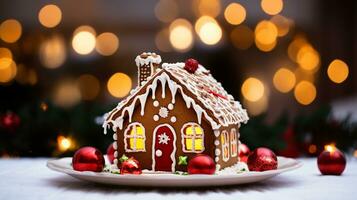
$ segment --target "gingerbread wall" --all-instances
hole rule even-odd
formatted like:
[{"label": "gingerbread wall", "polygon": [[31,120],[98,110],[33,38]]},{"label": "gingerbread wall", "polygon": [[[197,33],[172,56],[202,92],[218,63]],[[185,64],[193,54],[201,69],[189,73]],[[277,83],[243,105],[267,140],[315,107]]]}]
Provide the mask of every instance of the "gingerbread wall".
[{"label": "gingerbread wall", "polygon": [[[190,159],[197,154],[195,153],[184,153],[182,149],[181,136],[181,128],[188,122],[194,122],[198,124],[196,112],[191,108],[188,109],[179,91],[176,93],[176,101],[172,110],[169,110],[168,117],[164,118],[160,117],[158,121],[154,121],[154,115],[158,115],[160,107],[165,107],[167,108],[172,99],[170,90],[166,87],[165,92],[166,96],[162,99],[162,88],[161,83],[158,83],[154,101],[152,98],[151,91],[147,99],[143,117],[140,113],[140,105],[138,101],[132,117],[132,122],[140,122],[145,128],[146,137],[145,144],[146,152],[125,152],[124,143],[124,132],[128,125],[129,124],[127,115],[124,121],[122,130],[118,129],[117,132],[117,149],[119,159],[124,153],[129,157],[133,156],[140,162],[143,169],[152,169],[152,154],[153,132],[155,128],[161,124],[168,124],[172,126],[176,134],[176,152],[175,156],[176,162],[175,171],[186,171],[187,166],[181,166],[177,165],[180,156],[185,155]],[[204,129],[204,142],[205,150],[201,153],[211,156],[214,160],[215,156],[215,147],[214,142],[216,138],[210,125],[206,122],[204,117],[202,117],[201,127]],[[170,117],[175,117],[177,121],[172,122]],[[155,99],[159,104],[156,108],[154,104]]]},{"label": "gingerbread wall", "polygon": [[[233,157],[231,156],[232,154],[230,146],[229,145],[229,159],[226,161],[223,160],[223,152],[221,139],[221,135],[223,131],[228,131],[226,132],[230,133],[231,129],[236,129],[237,137],[237,152],[238,150],[239,148],[239,135],[240,137],[239,130],[239,125],[231,125],[227,127],[221,127],[219,131],[220,131],[220,133],[218,137],[216,139],[220,142],[218,143],[220,144],[215,147],[218,148],[220,153],[219,154],[219,159],[217,163],[218,164],[220,165],[221,169],[231,166],[235,164],[239,161],[239,152],[238,152],[236,157]],[[228,144],[230,145],[230,143]]]}]

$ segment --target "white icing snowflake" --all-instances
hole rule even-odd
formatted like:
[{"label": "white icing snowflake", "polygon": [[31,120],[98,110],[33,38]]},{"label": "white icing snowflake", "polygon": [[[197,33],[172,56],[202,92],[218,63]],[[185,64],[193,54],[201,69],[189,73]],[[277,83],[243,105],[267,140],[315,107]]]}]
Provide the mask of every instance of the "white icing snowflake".
[{"label": "white icing snowflake", "polygon": [[168,144],[169,139],[170,140],[169,136],[165,135],[167,134],[165,133],[158,135],[159,139],[159,144]]},{"label": "white icing snowflake", "polygon": [[165,107],[161,107],[159,110],[159,116],[163,118],[164,118],[168,117],[168,113],[169,113],[168,109]]}]

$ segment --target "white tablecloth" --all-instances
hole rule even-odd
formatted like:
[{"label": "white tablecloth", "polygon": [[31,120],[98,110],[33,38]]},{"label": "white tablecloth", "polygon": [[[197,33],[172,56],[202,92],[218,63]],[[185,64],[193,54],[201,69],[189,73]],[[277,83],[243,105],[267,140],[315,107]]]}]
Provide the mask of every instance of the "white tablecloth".
[{"label": "white tablecloth", "polygon": [[67,175],[52,171],[46,167],[46,159],[16,159],[0,160],[0,200],[25,199],[68,200],[81,200],[85,199],[102,200],[106,199],[125,200],[154,199],[152,200],[165,199],[173,199],[188,200],[200,198],[207,200],[212,199],[221,200],[235,199],[233,200],[250,199],[278,200],[307,199],[338,199],[342,200],[347,199],[357,199],[357,159],[348,159],[347,168],[342,176],[323,176],[319,173],[315,159],[300,159],[304,163],[303,167],[293,171],[282,174],[272,179],[259,183],[224,187],[204,188],[198,188],[194,189],[186,188],[181,189],[149,188],[134,188],[118,186],[106,186],[79,181]]}]

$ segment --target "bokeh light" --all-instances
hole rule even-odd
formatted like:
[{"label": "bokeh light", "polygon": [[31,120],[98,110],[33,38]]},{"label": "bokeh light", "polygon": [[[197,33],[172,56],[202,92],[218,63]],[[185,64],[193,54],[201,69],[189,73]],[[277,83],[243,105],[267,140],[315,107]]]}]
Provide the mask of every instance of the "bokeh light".
[{"label": "bokeh light", "polygon": [[259,100],[263,97],[264,93],[265,90],[264,85],[259,79],[253,77],[249,77],[251,78],[246,79],[243,84],[241,88],[241,91],[244,98],[249,101],[255,102]]},{"label": "bokeh light", "polygon": [[195,12],[197,16],[207,15],[212,17],[216,17],[220,14],[221,8],[221,4],[220,0],[194,0],[193,3],[194,12]]},{"label": "bokeh light", "polygon": [[278,32],[278,36],[281,37],[282,37],[288,34],[290,29],[293,25],[293,21],[281,15],[275,15],[269,20],[272,22],[276,25]]},{"label": "bokeh light", "polygon": [[265,13],[266,13],[270,15],[274,15],[278,14],[282,11],[283,7],[283,0],[261,0],[261,7]]},{"label": "bokeh light", "polygon": [[259,22],[256,27],[255,30],[255,43],[258,49],[259,49],[266,52],[269,51],[270,51],[276,46],[277,40],[278,32],[277,28],[274,23],[271,22],[266,20],[262,20],[264,21]]},{"label": "bokeh light", "polygon": [[60,82],[59,82],[55,89],[54,90],[53,99],[53,103],[59,106],[64,108],[68,108],[73,106],[79,103],[81,99],[81,93],[79,89],[78,85],[75,81],[71,80],[65,80]]},{"label": "bokeh light", "polygon": [[246,99],[243,100],[243,104],[244,106],[247,110],[250,116],[256,116],[261,114],[267,111],[269,102],[268,100],[269,100],[266,94],[264,94],[260,99],[254,102],[246,100]]},{"label": "bokeh light", "polygon": [[0,59],[5,58],[12,59],[12,52],[7,48],[0,47]]},{"label": "bokeh light", "polygon": [[192,48],[193,43],[193,39],[192,26],[189,21],[188,21],[184,19],[176,19],[176,20],[172,22],[169,28],[170,32],[170,36],[169,37],[171,45],[177,50],[181,52],[185,52]]},{"label": "bokeh light", "polygon": [[64,152],[72,148],[73,146],[73,142],[71,138],[62,136],[63,135],[61,135],[57,137],[57,142],[58,150],[62,152]]},{"label": "bokeh light", "polygon": [[295,69],[294,72],[297,82],[304,80],[308,81],[312,83],[316,82],[315,81],[314,71],[313,73],[313,71],[303,70],[305,69],[299,67]]},{"label": "bokeh light", "polygon": [[255,44],[258,49],[264,52],[268,52],[273,50],[276,46],[277,45],[277,41],[272,42],[274,43],[269,44],[265,44],[261,43],[256,39],[255,40]]},{"label": "bokeh light", "polygon": [[106,56],[108,56],[114,54],[117,50],[119,46],[119,39],[115,34],[108,32],[106,32],[99,35],[98,36],[96,40],[96,51],[100,54]]},{"label": "bokeh light", "polygon": [[303,80],[304,81],[300,81],[296,86],[294,90],[294,95],[296,99],[300,104],[304,105],[308,105],[312,103],[315,100],[316,96],[316,87],[311,83],[307,81]]},{"label": "bokeh light", "polygon": [[83,74],[85,75],[81,75],[77,80],[77,82],[80,92],[81,92],[81,96],[83,100],[91,100],[95,99],[98,95],[100,90],[100,83],[98,79],[94,76],[89,74]]},{"label": "bokeh light", "polygon": [[39,20],[42,25],[48,28],[52,28],[56,26],[60,23],[62,18],[62,14],[61,10],[58,6],[51,4],[49,5],[43,6],[39,12],[38,17]]},{"label": "bokeh light", "polygon": [[155,15],[157,18],[158,19],[163,22],[170,22],[174,20],[177,17],[178,13],[178,6],[175,0],[159,0],[155,7]]},{"label": "bokeh light", "polygon": [[6,20],[0,24],[0,38],[5,42],[9,43],[13,43],[17,41],[21,36],[22,32],[22,27],[20,23],[20,22],[14,19],[10,19]]},{"label": "bokeh light", "polygon": [[313,71],[317,71],[315,70],[319,67],[320,61],[320,57],[318,52],[310,45],[304,44],[299,50],[297,54],[297,60],[296,60],[300,67],[306,70]]},{"label": "bokeh light", "polygon": [[127,75],[123,73],[114,73],[110,78],[107,83],[107,88],[110,94],[115,97],[120,98],[125,97],[130,91],[132,87],[132,82],[131,78]]},{"label": "bokeh light", "polygon": [[248,26],[244,25],[239,25],[233,29],[230,35],[230,36],[232,43],[236,48],[244,50],[250,48],[252,45],[254,41],[254,34],[253,32]]},{"label": "bokeh light", "polygon": [[59,35],[55,35],[45,40],[40,46],[39,52],[40,60],[43,66],[50,69],[54,69],[59,67],[65,62],[66,58],[66,47],[64,39],[60,36]]},{"label": "bokeh light", "polygon": [[336,83],[340,83],[344,82],[347,78],[349,74],[349,68],[347,64],[343,61],[339,59],[336,59],[332,61],[328,67],[327,72],[328,76],[330,80]]},{"label": "bokeh light", "polygon": [[317,152],[317,146],[313,144],[311,144],[310,146],[309,144],[308,152],[311,154],[313,154]]},{"label": "bokeh light", "polygon": [[294,88],[296,82],[296,78],[294,73],[288,69],[286,68],[279,68],[275,73],[273,79],[273,83],[276,89],[281,92],[284,93],[286,93],[290,91]]},{"label": "bokeh light", "polygon": [[308,43],[305,37],[300,35],[296,35],[290,44],[289,43],[288,50],[288,55],[291,60],[296,62],[297,60],[297,56],[299,51],[303,46],[308,45]]},{"label": "bokeh light", "polygon": [[228,23],[233,24],[231,25],[236,25],[240,24],[245,20],[246,16],[246,11],[244,7],[241,4],[237,3],[230,3],[226,8],[224,14],[224,16]]},{"label": "bokeh light", "polygon": [[72,40],[72,46],[75,51],[79,54],[84,55],[91,53],[95,47],[96,43],[96,39],[95,36],[92,31],[82,30],[84,31],[75,31],[74,36]]},{"label": "bokeh light", "polygon": [[170,38],[170,32],[168,28],[165,28],[161,30],[156,34],[155,41],[156,46],[160,51],[165,52],[170,52],[172,51],[172,47],[170,43],[169,36]]},{"label": "bokeh light", "polygon": [[196,21],[195,26],[195,30],[199,36],[202,42],[208,45],[214,45],[218,43],[221,40],[222,36],[222,29],[214,18],[207,16],[202,16]]},{"label": "bokeh light", "polygon": [[3,83],[7,83],[13,80],[15,77],[17,73],[17,66],[15,62],[12,59],[8,58],[1,58],[0,61],[0,84]]}]

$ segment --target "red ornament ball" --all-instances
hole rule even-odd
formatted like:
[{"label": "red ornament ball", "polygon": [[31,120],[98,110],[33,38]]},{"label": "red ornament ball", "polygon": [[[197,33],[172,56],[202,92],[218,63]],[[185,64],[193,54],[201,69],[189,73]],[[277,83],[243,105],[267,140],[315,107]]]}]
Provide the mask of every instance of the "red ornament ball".
[{"label": "red ornament ball", "polygon": [[108,146],[107,151],[107,155],[108,159],[112,165],[114,162],[114,154],[115,150],[113,146],[114,143],[112,143],[112,144]]},{"label": "red ornament ball", "polygon": [[333,147],[330,147],[333,149],[329,149],[322,152],[318,157],[317,161],[318,167],[320,171],[323,175],[341,175],[343,172],[346,166],[346,159],[343,153],[337,149]]},{"label": "red ornament ball", "polygon": [[105,161],[103,155],[99,150],[93,147],[83,147],[78,150],[75,153],[72,160],[73,169],[77,171],[87,171],[100,172],[104,169]]},{"label": "red ornament ball", "polygon": [[195,73],[195,72],[198,68],[199,63],[198,62],[197,60],[190,58],[191,59],[187,59],[185,63],[184,69],[190,73]]},{"label": "red ornament ball", "polygon": [[239,146],[239,157],[241,162],[243,162],[247,163],[247,160],[250,153],[250,150],[247,145],[246,145],[242,143]]},{"label": "red ornament ball", "polygon": [[7,113],[1,116],[0,119],[0,126],[4,127],[6,129],[11,131],[12,130],[16,129],[20,124],[20,117],[16,114],[12,112],[7,112]]},{"label": "red ornament ball", "polygon": [[211,157],[207,155],[200,154],[189,160],[188,167],[188,173],[191,174],[214,174],[216,169],[215,163]]},{"label": "red ornament ball", "polygon": [[132,157],[122,162],[121,165],[120,174],[137,174],[137,175],[142,173],[142,169],[141,169],[139,161],[138,161]]},{"label": "red ornament ball", "polygon": [[274,152],[267,148],[261,147],[256,149],[248,156],[247,163],[248,167],[250,171],[262,171],[273,170],[277,169],[278,162],[277,161],[277,157]]}]

